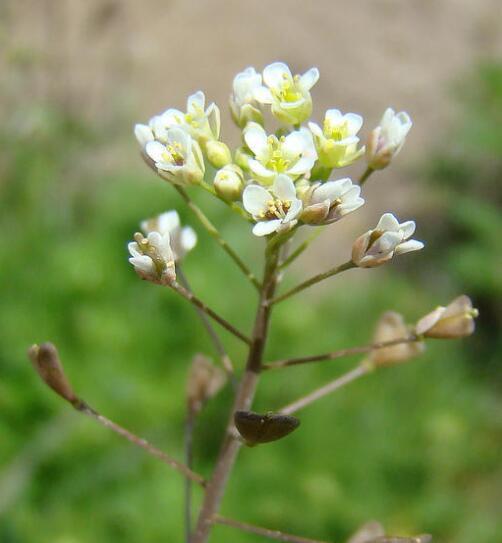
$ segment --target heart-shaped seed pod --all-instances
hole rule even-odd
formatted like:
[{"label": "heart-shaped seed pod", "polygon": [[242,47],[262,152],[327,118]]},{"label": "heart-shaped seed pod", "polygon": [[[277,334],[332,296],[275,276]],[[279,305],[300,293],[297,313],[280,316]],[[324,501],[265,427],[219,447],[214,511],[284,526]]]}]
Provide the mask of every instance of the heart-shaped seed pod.
[{"label": "heart-shaped seed pod", "polygon": [[270,413],[263,415],[249,411],[237,411],[234,415],[234,422],[240,434],[244,439],[247,445],[252,446],[261,443],[265,443],[275,441],[283,438],[295,430],[300,425],[300,420],[292,416]]}]

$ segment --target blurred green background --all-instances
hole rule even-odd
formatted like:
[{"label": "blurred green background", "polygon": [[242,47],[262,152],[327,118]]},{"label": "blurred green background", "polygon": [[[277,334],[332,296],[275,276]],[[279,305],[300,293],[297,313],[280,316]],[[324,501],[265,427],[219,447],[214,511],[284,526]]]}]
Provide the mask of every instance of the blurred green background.
[{"label": "blurred green background", "polygon": [[[191,307],[172,293],[138,280],[127,262],[126,244],[141,219],[174,207],[199,233],[199,244],[186,261],[185,270],[197,294],[242,329],[251,327],[255,295],[226,257],[186,211],[175,192],[145,168],[136,154],[130,126],[145,111],[153,115],[156,103],[136,106],[121,94],[120,104],[97,100],[97,116],[79,105],[82,93],[71,94],[72,81],[57,79],[61,69],[20,40],[9,40],[6,24],[0,36],[10,46],[3,61],[8,70],[0,87],[6,106],[0,128],[0,226],[3,236],[0,266],[0,543],[144,543],[182,540],[182,477],[71,410],[41,385],[25,357],[28,345],[49,339],[58,345],[68,373],[82,397],[106,415],[181,458],[187,368],[195,352],[214,354]],[[302,428],[283,441],[242,451],[222,508],[226,516],[335,542],[342,541],[364,520],[379,519],[392,534],[431,533],[443,543],[496,543],[502,541],[501,319],[501,291],[502,65],[494,60],[474,63],[441,89],[454,109],[450,119],[430,139],[425,136],[397,182],[380,173],[368,182],[369,214],[362,210],[349,235],[363,231],[386,209],[402,208],[419,223],[417,238],[425,240],[428,248],[377,270],[351,272],[276,308],[267,359],[313,353],[366,343],[379,314],[388,309],[401,311],[410,322],[461,293],[470,294],[481,313],[475,336],[465,341],[429,343],[426,355],[409,364],[372,375],[301,412]],[[265,375],[256,400],[256,410],[274,410],[353,366],[355,359],[290,369]],[[227,388],[203,411],[196,430],[196,470],[208,476],[216,454],[232,397]],[[261,243],[218,202],[193,194],[225,236],[259,272]],[[285,279],[286,286],[327,265],[326,253],[340,263],[346,251],[337,225],[328,229]],[[212,542],[260,541],[258,537],[217,526]],[[236,365],[242,368],[243,348],[222,331]],[[116,16],[117,2],[101,3],[100,25]],[[124,66],[117,58],[109,67],[110,77],[120,83]],[[159,88],[160,108],[171,104],[170,92]],[[58,9],[48,14],[48,28],[60,29],[61,21],[54,23]],[[189,80],[192,87],[205,83],[194,72]],[[347,87],[365,82],[353,72]],[[377,120],[380,110],[370,100],[371,114]],[[347,108],[358,111],[358,105],[345,97]],[[51,85],[36,86],[40,73]],[[231,80],[216,83],[226,93]],[[410,98],[412,110],[426,107]],[[3,11],[4,23],[15,12]],[[307,56],[300,63],[317,63]],[[392,2],[380,2],[387,11]]]}]

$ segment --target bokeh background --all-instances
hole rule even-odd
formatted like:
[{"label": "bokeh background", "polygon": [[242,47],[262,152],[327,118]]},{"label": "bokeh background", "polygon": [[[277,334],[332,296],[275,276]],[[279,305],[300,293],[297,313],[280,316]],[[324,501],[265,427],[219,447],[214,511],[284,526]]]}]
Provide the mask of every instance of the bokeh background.
[{"label": "bokeh background", "polygon": [[[222,508],[227,516],[335,542],[343,541],[361,522],[377,518],[394,534],[431,533],[442,543],[496,543],[502,541],[501,293],[502,107],[502,7],[499,0],[401,0],[252,2],[216,0],[87,0],[1,0],[0,5],[0,340],[0,543],[144,543],[182,540],[182,480],[178,475],[67,408],[38,381],[24,355],[29,344],[50,339],[59,346],[69,375],[84,397],[104,413],[181,458],[186,371],[194,352],[213,353],[192,308],[170,293],[138,280],[127,263],[126,244],[141,219],[173,207],[198,230],[200,241],[184,267],[196,292],[243,329],[250,326],[254,305],[253,293],[227,258],[186,212],[175,192],[146,169],[138,154],[131,126],[170,106],[183,107],[186,96],[201,87],[224,111],[233,75],[250,64],[260,68],[280,58],[300,72],[317,64],[322,78],[314,89],[315,118],[330,106],[363,114],[367,132],[388,105],[409,111],[415,123],[404,149],[390,169],[371,178],[364,193],[369,205],[328,230],[294,267],[285,282],[290,285],[311,273],[343,260],[354,236],[372,226],[383,211],[392,210],[402,219],[415,218],[426,249],[377,270],[350,272],[281,305],[275,315],[268,358],[315,353],[367,342],[379,313],[390,308],[402,312],[410,322],[465,291],[481,311],[476,335],[467,341],[431,343],[421,360],[368,377],[304,411],[301,429],[284,441],[242,451]],[[256,403],[257,410],[273,410],[350,368],[355,359],[265,375]],[[215,457],[232,397],[227,389],[204,411],[196,430],[196,469],[207,475]],[[261,245],[221,204],[197,197],[223,233],[257,269]],[[211,542],[258,542],[258,537],[217,526]],[[236,142],[237,132],[227,116],[223,122],[223,135]],[[243,350],[226,336],[232,357],[242,366]],[[361,164],[347,174],[359,175]]]}]

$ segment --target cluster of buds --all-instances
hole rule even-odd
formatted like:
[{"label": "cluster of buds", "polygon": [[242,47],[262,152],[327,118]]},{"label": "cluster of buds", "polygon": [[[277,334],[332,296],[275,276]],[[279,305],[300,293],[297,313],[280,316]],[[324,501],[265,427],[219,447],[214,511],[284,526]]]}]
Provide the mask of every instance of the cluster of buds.
[{"label": "cluster of buds", "polygon": [[[327,109],[321,126],[312,121],[312,89],[319,79],[319,70],[313,67],[301,75],[294,75],[285,63],[276,62],[267,66],[261,73],[250,66],[234,77],[229,109],[233,120],[241,130],[243,144],[232,151],[220,138],[220,110],[213,102],[207,107],[204,93],[200,90],[188,98],[185,112],[172,108],[135,127],[136,136],[146,158],[162,177],[177,185],[201,185],[236,206],[254,222],[253,233],[257,236],[283,235],[304,225],[319,226],[336,222],[361,207],[365,202],[361,194],[361,186],[347,177],[331,178],[335,171],[366,157],[368,172],[386,167],[402,147],[412,124],[408,114],[387,109],[379,125],[370,132],[366,145],[361,145],[360,134],[364,118],[356,113],[343,113],[337,109]],[[396,255],[423,248],[423,243],[409,239],[415,228],[413,221],[399,223],[391,213],[385,213],[376,228],[361,236],[354,244],[352,260],[357,267],[373,267],[384,263]],[[274,133],[265,130],[266,111],[279,123]],[[152,272],[151,261],[143,275],[163,281],[157,264]],[[151,259],[151,255],[143,252],[138,256],[145,256]]]}]

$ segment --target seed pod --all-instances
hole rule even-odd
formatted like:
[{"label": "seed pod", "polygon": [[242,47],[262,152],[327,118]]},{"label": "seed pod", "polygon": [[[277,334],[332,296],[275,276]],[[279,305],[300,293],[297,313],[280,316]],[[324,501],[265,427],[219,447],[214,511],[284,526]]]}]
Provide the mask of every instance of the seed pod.
[{"label": "seed pod", "polygon": [[34,367],[44,382],[60,396],[69,402],[75,405],[79,401],[65,375],[63,367],[56,348],[52,343],[48,342],[40,345],[33,345],[28,351],[28,355]]},{"label": "seed pod", "polygon": [[249,411],[236,411],[234,415],[234,422],[239,432],[244,439],[247,445],[252,446],[261,443],[265,443],[275,441],[283,438],[295,430],[300,424],[300,420],[292,416],[269,413],[263,415]]}]

